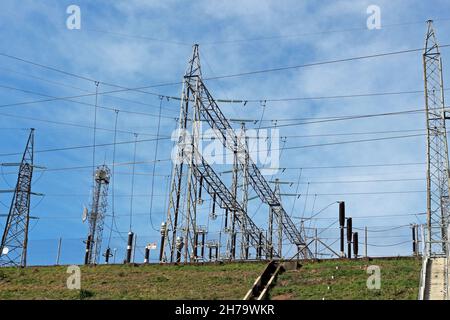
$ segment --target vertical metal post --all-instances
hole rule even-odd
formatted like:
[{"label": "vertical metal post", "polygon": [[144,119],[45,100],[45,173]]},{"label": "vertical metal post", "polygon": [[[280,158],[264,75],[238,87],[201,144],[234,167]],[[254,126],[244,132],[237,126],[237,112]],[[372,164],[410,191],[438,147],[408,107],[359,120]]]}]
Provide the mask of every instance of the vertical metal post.
[{"label": "vertical metal post", "polygon": [[348,256],[347,256],[350,260],[352,257],[352,234],[352,218],[347,218],[347,235],[348,253],[347,251]]},{"label": "vertical metal post", "polygon": [[246,235],[246,239],[245,254],[245,259],[248,260],[249,258],[249,234],[247,231]]},{"label": "vertical metal post", "polygon": [[57,253],[56,264],[58,267],[60,259],[61,247],[62,243],[62,239],[60,236],[58,243]]},{"label": "vertical metal post", "polygon": [[134,264],[135,260],[135,256],[137,245],[137,233],[134,237],[134,241],[133,252],[133,256],[132,261]]},{"label": "vertical metal post", "polygon": [[416,229],[415,227],[416,233],[416,254],[419,255],[420,255],[420,246],[419,229],[419,225],[416,224]]},{"label": "vertical metal post", "polygon": [[365,252],[364,253],[366,254],[364,254],[367,259],[368,255],[368,229],[366,225],[365,230],[364,247]]},{"label": "vertical metal post", "polygon": [[271,259],[273,258],[273,210],[271,206],[269,206],[268,230],[267,241],[267,245],[269,254],[268,258]]},{"label": "vertical metal post", "polygon": [[215,259],[216,261],[219,260],[219,248],[220,244],[216,244],[215,249]]},{"label": "vertical metal post", "polygon": [[315,228],[315,259],[318,259],[318,235],[317,228]]},{"label": "vertical metal post", "polygon": [[195,230],[194,233],[194,242],[193,255],[193,259],[195,263],[198,259],[198,254],[197,250],[198,246],[198,230]]},{"label": "vertical metal post", "polygon": [[201,235],[202,235],[201,253],[202,260],[204,260],[205,250],[204,251],[205,247],[205,235],[206,231],[203,231]]}]

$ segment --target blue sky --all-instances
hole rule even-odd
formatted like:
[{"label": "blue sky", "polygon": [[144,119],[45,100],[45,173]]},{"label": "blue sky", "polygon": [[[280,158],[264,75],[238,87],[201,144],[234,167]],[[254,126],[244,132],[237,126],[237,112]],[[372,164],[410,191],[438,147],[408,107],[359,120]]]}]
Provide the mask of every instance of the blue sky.
[{"label": "blue sky", "polygon": [[[1,53],[21,58],[96,80],[131,88],[181,81],[193,43],[199,43],[203,75],[208,77],[423,47],[427,19],[434,19],[440,44],[449,44],[449,4],[445,1],[252,1],[99,1],[2,1],[0,16]],[[316,169],[305,168],[374,164],[425,163],[425,136],[347,144],[287,149],[293,147],[424,133],[425,119],[423,112],[416,114],[331,122],[280,128],[280,133],[287,138],[280,165],[289,168],[276,176],[284,181],[301,181],[298,193],[303,194],[295,202],[293,217],[311,216],[334,201],[346,200],[348,215],[355,217],[354,227],[369,226],[369,255],[411,254],[409,223],[423,222],[425,209],[425,165]],[[3,155],[23,151],[29,128],[36,128],[36,151],[56,148],[92,145],[94,107],[94,96],[74,99],[86,105],[62,100],[13,106],[3,105],[46,99],[38,94],[61,97],[95,92],[95,83],[0,55],[0,128],[1,162],[17,162],[20,157]],[[215,98],[257,100],[285,98],[336,96],[384,92],[414,91],[423,89],[421,53],[405,54],[225,79],[206,81]],[[29,260],[31,264],[54,263],[58,238],[63,237],[62,263],[81,263],[83,255],[82,239],[86,237],[88,226],[81,221],[82,210],[90,201],[92,148],[72,150],[36,153],[36,163],[50,170],[35,173],[34,191],[45,193],[45,197],[32,199],[32,215],[40,218],[31,222]],[[263,126],[274,124],[273,119],[317,118],[391,112],[423,108],[423,93],[367,97],[266,102]],[[135,91],[99,96],[98,105],[119,110],[117,141],[133,141],[135,132],[143,140],[155,137],[158,121],[159,95],[180,96],[181,86],[176,84],[147,89],[156,95],[143,94]],[[133,227],[141,249],[148,242],[159,241],[159,233],[152,229],[149,216],[152,170],[155,141],[137,143],[137,161],[147,163],[136,165],[133,205]],[[131,177],[131,165],[116,166],[115,193],[116,228],[112,234],[111,246],[118,249],[117,260],[123,259],[124,237],[129,229]],[[156,167],[152,221],[156,229],[165,218],[170,161],[160,161]],[[263,109],[259,102],[246,104],[220,104],[222,111],[230,118],[260,120]],[[115,111],[98,109],[97,136],[97,144],[113,143]],[[162,100],[161,136],[170,136],[179,112],[179,101]],[[337,204],[325,210],[311,223],[311,227],[325,228],[337,220]],[[71,3],[81,7],[81,30],[66,29],[67,8]],[[381,8],[381,30],[368,30],[366,8],[373,3]],[[117,146],[116,164],[133,161],[133,143]],[[112,163],[112,146],[98,146],[96,150],[96,163]],[[250,210],[256,222],[266,229],[267,209],[251,203]],[[9,189],[15,178],[14,168],[2,168],[1,189]],[[157,156],[161,160],[170,159],[171,141],[161,139]],[[338,235],[336,223],[322,234],[331,245]],[[10,195],[2,194],[2,215],[8,212]],[[444,82],[447,78],[448,50],[443,47]],[[282,199],[291,214],[294,197],[286,197]],[[296,186],[282,185],[282,193],[296,193]],[[107,216],[104,241],[107,242],[111,219]],[[99,92],[117,89],[100,84]],[[125,111],[141,112],[147,115],[130,114]],[[143,259],[139,248],[136,260]],[[259,123],[249,123],[249,127],[258,127]],[[413,191],[408,193],[382,193]]]}]

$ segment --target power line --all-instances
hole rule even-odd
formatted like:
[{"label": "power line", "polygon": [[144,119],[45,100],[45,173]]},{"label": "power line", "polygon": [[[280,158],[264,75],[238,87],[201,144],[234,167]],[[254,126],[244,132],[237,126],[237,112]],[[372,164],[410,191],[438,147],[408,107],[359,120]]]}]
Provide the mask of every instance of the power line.
[{"label": "power line", "polygon": [[397,182],[418,181],[425,181],[425,178],[404,178],[402,179],[383,179],[361,180],[346,180],[324,181],[318,181],[296,182],[279,182],[282,184],[294,185],[305,184],[337,184],[341,183],[345,184],[354,183],[367,183],[388,182]]},{"label": "power line", "polygon": [[[202,42],[201,45],[206,46],[211,46],[225,44],[238,44],[242,43],[259,41],[274,40],[278,40],[292,38],[296,38],[308,36],[329,34],[334,33],[350,32],[355,31],[366,31],[370,30],[366,27],[348,27],[350,28],[338,29],[334,29],[326,30],[309,32],[297,34],[283,35],[277,35],[267,36],[255,38],[237,39],[225,40],[209,42]],[[419,24],[423,24],[423,21],[416,21],[414,22],[406,22],[387,24],[383,24],[382,28],[385,29],[386,28],[411,25]],[[449,21],[450,19],[446,18],[441,19],[433,19],[433,21]]]},{"label": "power line", "polygon": [[[419,94],[423,93],[423,90],[410,90],[408,91],[373,92],[322,96],[300,97],[274,98],[260,98],[256,99],[254,98],[250,99],[236,98],[235,99],[223,98],[215,99],[219,103],[246,104],[250,103],[273,102],[309,101],[314,100],[324,100],[345,99],[369,97],[386,96],[398,95]],[[76,96],[74,98],[84,97],[94,95],[87,90],[83,89],[77,87],[54,81],[21,73],[10,69],[0,68],[7,70],[10,72],[18,74],[57,85],[67,87],[88,93],[86,95]],[[122,90],[112,90],[114,91],[99,92],[98,94],[127,102],[153,107],[158,107],[154,105],[120,97],[109,95],[112,93],[119,93],[124,91]],[[180,98],[175,96],[170,96],[157,93],[152,93],[152,95],[163,97],[169,100],[180,100]],[[5,86],[0,86],[7,89],[17,90],[30,93],[42,95],[31,91]],[[166,110],[173,111],[173,109],[165,108]],[[443,89],[447,92],[450,88]],[[262,120],[266,122],[271,120]],[[55,98],[56,99],[63,99],[61,98]],[[248,121],[254,121],[253,119]]]},{"label": "power line", "polygon": [[[231,74],[205,78],[202,80],[206,81],[231,78],[254,75],[258,74],[284,71],[310,67],[353,61],[397,55],[422,51],[424,48],[418,48],[414,49],[411,49],[387,52],[353,57],[316,62],[291,66],[265,69]],[[97,81],[102,84],[108,86],[119,88],[116,92],[130,91],[134,91],[157,96],[163,96],[172,99],[181,99],[178,97],[172,97],[142,90],[144,89],[167,86],[182,85],[181,81],[170,82],[138,87],[133,88],[129,88],[119,85],[97,80],[60,69],[31,61],[26,59],[0,52],[0,56],[19,61],[66,75],[95,83]],[[450,46],[449,43],[445,45],[441,45],[440,48],[445,48]]]},{"label": "power line", "polygon": [[[65,147],[55,148],[36,150],[35,153],[42,153],[55,152],[72,150],[81,149],[94,148],[94,145],[83,145],[79,146],[75,146]],[[108,143],[96,144],[95,147],[101,147],[117,145],[131,144],[135,143],[134,139],[133,141],[125,141],[113,143]],[[168,138],[154,138],[152,139],[143,139],[135,141],[138,143],[152,142],[158,140],[171,140]],[[0,154],[0,156],[9,156],[20,155],[20,153],[15,152],[17,153],[6,153]],[[92,169],[92,164],[91,167]]]},{"label": "power line", "polygon": [[[74,100],[73,99],[85,97],[89,97],[93,96],[97,97],[100,93],[76,95],[76,96],[61,97],[57,97],[33,91],[18,88],[2,85],[0,85],[1,89],[2,88],[19,91],[32,94],[42,96],[50,98],[48,99],[36,100],[32,101],[13,103],[8,104],[0,105],[0,108],[3,108],[15,106],[20,106],[32,104],[50,102],[59,100],[63,100],[69,102],[98,108],[110,111],[114,111],[118,109],[117,108],[98,105],[93,104]],[[142,116],[159,117],[155,114],[137,111],[134,111],[119,109],[122,113],[134,114]],[[164,116],[163,117],[169,119],[173,119],[176,117]]]},{"label": "power line", "polygon": [[411,166],[424,165],[427,163],[423,162],[412,162],[408,163],[399,163],[377,164],[363,164],[347,165],[325,166],[315,166],[293,167],[283,167],[279,169],[282,170],[297,170],[299,169],[310,170],[335,169],[346,168],[359,168],[380,167],[386,167],[407,166]]},{"label": "power line", "polygon": [[[0,67],[1,70],[4,70],[10,73],[18,74],[19,75],[23,77],[34,79],[44,82],[49,83],[55,86],[59,86],[84,92],[92,94],[92,92],[88,90],[75,86],[57,81],[51,80],[44,78],[35,76],[30,74],[24,73],[14,70],[2,67]],[[116,96],[105,94],[104,93],[103,96],[130,103],[147,106],[152,107],[157,107],[157,106],[139,101],[134,100]],[[172,109],[166,108],[165,107],[166,110],[173,111]]]},{"label": "power line", "polygon": [[302,125],[314,124],[330,122],[341,121],[353,120],[366,118],[370,118],[388,116],[408,115],[410,114],[423,113],[425,109],[413,109],[411,110],[407,110],[392,112],[379,113],[359,115],[355,115],[341,116],[331,117],[324,119],[314,121],[298,122],[286,124],[282,124],[269,126],[261,127],[261,129],[267,129],[283,127],[299,126]]},{"label": "power line", "polygon": [[[426,190],[409,190],[405,191],[390,191],[370,192],[352,192],[344,193],[346,192],[340,193],[316,193],[313,195],[322,196],[340,196],[347,195],[345,196],[356,195],[378,195],[399,194],[409,194],[422,193],[426,193]],[[293,196],[298,197],[296,196],[300,196],[303,194],[287,193],[283,193],[280,195],[285,196]]]},{"label": "power line", "polygon": [[190,43],[179,41],[160,39],[152,37],[140,35],[134,35],[125,33],[121,33],[115,32],[96,29],[87,28],[83,27],[83,31],[88,31],[97,33],[101,33],[110,35],[123,37],[127,38],[131,38],[150,41],[155,42],[165,43],[168,44],[184,46],[192,46],[192,44]]},{"label": "power line", "polygon": [[[205,78],[204,81],[211,80],[226,79],[260,74],[278,72],[298,69],[316,66],[320,66],[325,65],[345,62],[384,57],[403,54],[410,53],[419,52],[424,50],[424,48],[417,48],[413,49],[410,49],[395,51],[373,54],[357,56],[346,58],[330,60],[289,66],[273,68],[244,72],[213,77]],[[443,48],[450,47],[450,44],[446,44],[438,47]]]},{"label": "power line", "polygon": [[[0,113],[0,116],[8,117],[27,120],[52,124],[58,125],[75,127],[79,128],[94,129],[94,127],[93,126],[67,122],[59,121],[44,119],[33,117],[17,115],[5,113]],[[103,128],[97,127],[97,130],[110,132],[114,132],[114,130],[113,129]],[[136,132],[124,130],[117,130],[117,132],[129,134],[133,134]],[[155,136],[155,135],[148,133],[139,132],[140,135],[147,136]],[[28,130],[30,129],[25,129]]]}]

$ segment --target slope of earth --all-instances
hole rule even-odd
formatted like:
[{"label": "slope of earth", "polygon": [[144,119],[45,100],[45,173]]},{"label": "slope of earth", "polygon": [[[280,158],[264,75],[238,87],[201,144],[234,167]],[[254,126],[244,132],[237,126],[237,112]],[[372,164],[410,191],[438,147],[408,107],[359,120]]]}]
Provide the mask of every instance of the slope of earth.
[{"label": "slope of earth", "polygon": [[[421,264],[421,258],[398,257],[398,258],[343,260],[328,260],[304,263],[299,270],[285,272],[279,276],[276,284],[270,292],[271,299],[280,300],[298,299],[303,300],[410,300],[417,299]],[[366,283],[375,284],[373,277],[369,279],[373,273],[367,273],[369,266],[378,266],[380,271],[380,289],[369,289]]]},{"label": "slope of earth", "polygon": [[67,273],[67,266],[48,267],[6,268],[0,268],[0,300],[11,299],[162,299],[242,299],[264,267],[265,263],[243,263],[192,265],[179,266],[171,265],[102,265],[91,267],[81,266],[81,290],[69,290],[66,283],[71,274]]}]

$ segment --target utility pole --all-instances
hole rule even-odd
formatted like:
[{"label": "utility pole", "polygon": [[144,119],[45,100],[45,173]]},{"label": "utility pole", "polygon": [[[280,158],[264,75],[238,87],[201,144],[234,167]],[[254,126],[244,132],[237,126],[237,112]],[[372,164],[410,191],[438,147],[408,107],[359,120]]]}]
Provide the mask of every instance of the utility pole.
[{"label": "utility pole", "polygon": [[0,246],[0,266],[10,266],[25,267],[27,264],[27,257],[28,237],[30,214],[30,207],[31,195],[43,195],[31,192],[32,183],[33,169],[38,167],[34,165],[34,129],[31,129],[23,155],[20,163],[2,164],[5,166],[19,166],[19,172],[15,189],[7,192],[13,192],[13,195]]},{"label": "utility pole", "polygon": [[423,55],[424,78],[425,90],[425,102],[427,129],[427,232],[428,256],[443,255],[447,254],[446,245],[448,238],[447,230],[449,217],[449,167],[446,122],[448,118],[445,107],[442,62],[440,51],[432,21],[429,19],[425,43],[425,49]]}]

